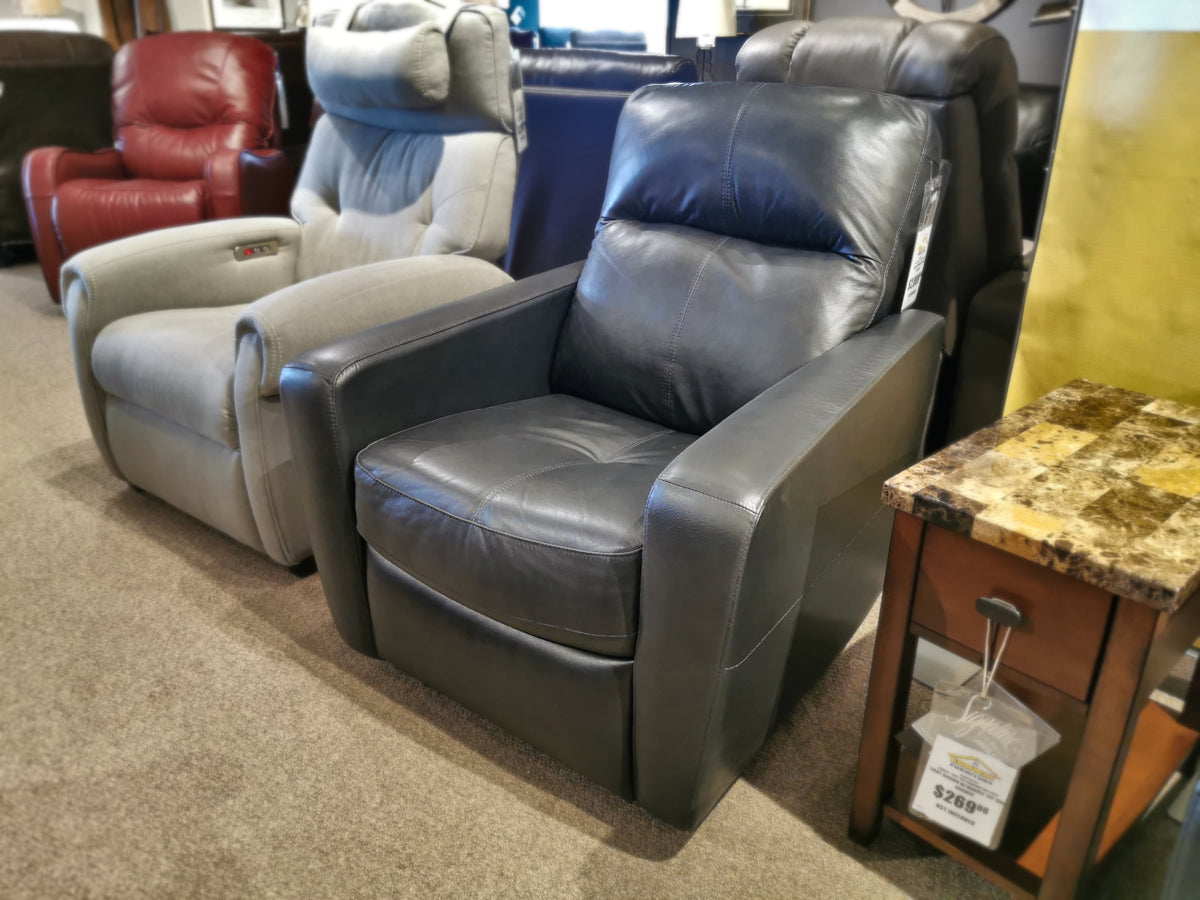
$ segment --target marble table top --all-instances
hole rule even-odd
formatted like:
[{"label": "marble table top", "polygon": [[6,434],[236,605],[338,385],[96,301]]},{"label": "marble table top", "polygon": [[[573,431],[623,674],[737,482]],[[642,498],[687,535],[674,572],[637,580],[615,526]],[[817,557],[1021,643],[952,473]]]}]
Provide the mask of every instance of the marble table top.
[{"label": "marble table top", "polygon": [[1078,379],[909,468],[886,482],[882,500],[892,507],[1114,593],[1172,613],[1200,588],[1200,409]]}]

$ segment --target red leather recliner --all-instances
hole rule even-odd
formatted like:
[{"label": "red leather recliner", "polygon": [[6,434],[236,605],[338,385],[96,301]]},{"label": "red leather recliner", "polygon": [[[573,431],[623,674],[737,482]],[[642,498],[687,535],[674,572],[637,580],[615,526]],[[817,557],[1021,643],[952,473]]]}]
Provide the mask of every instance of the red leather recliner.
[{"label": "red leather recliner", "polygon": [[112,77],[115,148],[86,153],[59,147],[38,148],[25,155],[22,174],[24,194],[37,254],[52,298],[59,303],[59,271],[64,259],[88,247],[137,233],[210,219],[247,215],[286,214],[295,173],[278,147],[280,143],[275,84],[276,57],[271,48],[255,39],[213,32],[183,32],[148,37],[126,44],[115,58]]}]

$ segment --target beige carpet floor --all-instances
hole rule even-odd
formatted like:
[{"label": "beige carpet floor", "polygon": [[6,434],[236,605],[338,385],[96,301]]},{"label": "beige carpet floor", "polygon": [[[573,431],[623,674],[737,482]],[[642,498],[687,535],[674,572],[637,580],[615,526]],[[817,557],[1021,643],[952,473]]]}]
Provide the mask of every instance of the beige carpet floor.
[{"label": "beige carpet floor", "polygon": [[[418,683],[343,646],[331,625],[317,576],[289,572],[118,480],[106,470],[91,441],[77,395],[64,318],[50,302],[35,266],[0,269],[0,884],[3,898],[82,897],[655,897],[974,898],[1000,896],[989,884],[889,824],[871,849],[858,848],[845,835],[874,620],[865,627],[702,826],[690,835],[668,828]],[[1177,827],[1158,812],[1116,849],[1091,896],[1156,897]]]}]

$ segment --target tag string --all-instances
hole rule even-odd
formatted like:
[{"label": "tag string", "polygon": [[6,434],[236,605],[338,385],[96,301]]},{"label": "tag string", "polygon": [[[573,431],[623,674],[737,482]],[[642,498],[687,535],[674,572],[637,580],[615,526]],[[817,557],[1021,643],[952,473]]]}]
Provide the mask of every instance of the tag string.
[{"label": "tag string", "polygon": [[981,696],[986,698],[1000,664],[1013,630],[1011,626],[1007,628],[1003,636],[994,661],[989,666],[989,658],[992,641],[992,620],[988,619],[986,623],[981,692]]}]

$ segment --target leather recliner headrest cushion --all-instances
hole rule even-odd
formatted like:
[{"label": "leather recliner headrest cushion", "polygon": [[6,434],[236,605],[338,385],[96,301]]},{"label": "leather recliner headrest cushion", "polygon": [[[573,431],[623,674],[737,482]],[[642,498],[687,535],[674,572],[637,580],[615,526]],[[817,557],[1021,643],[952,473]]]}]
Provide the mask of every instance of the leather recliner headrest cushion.
[{"label": "leather recliner headrest cushion", "polygon": [[314,94],[326,110],[356,120],[369,110],[430,109],[446,102],[450,87],[450,64],[444,30],[438,22],[426,21],[410,27],[392,31],[351,32],[330,28],[316,28],[309,31],[307,39],[307,63],[309,80]]},{"label": "leather recliner headrest cushion", "polygon": [[912,19],[880,17],[843,17],[816,22],[798,21],[769,26],[748,39],[736,58],[738,81],[785,81],[789,83],[863,88],[922,98],[947,98],[977,91],[980,83],[1003,81],[1014,65],[1008,45],[1000,33],[985,25],[952,21],[918,22]]},{"label": "leather recliner headrest cushion", "polygon": [[921,203],[921,186],[914,183],[912,194],[880,193],[877,186],[893,168],[911,180],[915,160],[903,158],[894,148],[920,146],[928,160],[940,159],[940,138],[930,116],[918,104],[890,95],[852,90],[768,84],[721,83],[692,85],[658,85],[641,88],[627,101],[618,126],[603,213],[603,218],[683,225],[770,245],[886,261],[893,251],[897,223],[906,220],[905,204]]}]

